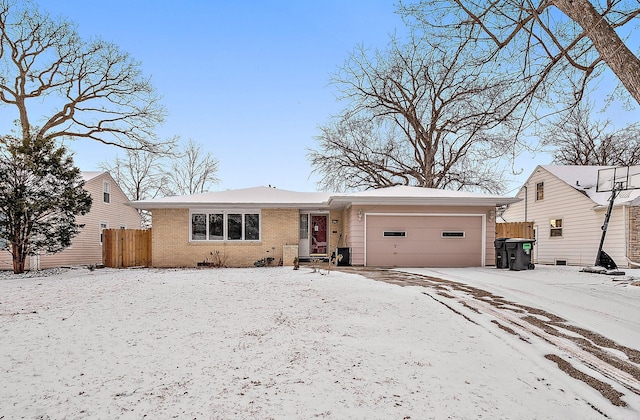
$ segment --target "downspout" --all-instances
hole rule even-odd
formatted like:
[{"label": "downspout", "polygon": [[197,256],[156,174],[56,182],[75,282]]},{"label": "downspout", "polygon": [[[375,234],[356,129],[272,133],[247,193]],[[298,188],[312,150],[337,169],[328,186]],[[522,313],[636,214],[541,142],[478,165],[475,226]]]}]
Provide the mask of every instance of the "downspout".
[{"label": "downspout", "polygon": [[526,222],[528,221],[527,217],[528,217],[527,213],[528,205],[528,187],[526,183],[524,186],[523,186],[525,190],[524,215],[524,221]]}]

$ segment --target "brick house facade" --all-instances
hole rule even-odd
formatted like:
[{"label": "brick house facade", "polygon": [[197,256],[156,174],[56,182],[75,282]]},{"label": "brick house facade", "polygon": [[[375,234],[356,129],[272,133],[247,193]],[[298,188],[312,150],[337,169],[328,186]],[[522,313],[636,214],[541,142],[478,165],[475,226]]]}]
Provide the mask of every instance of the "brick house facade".
[{"label": "brick house facade", "polygon": [[[416,267],[426,264],[426,254],[433,254],[431,261],[454,261],[459,258],[454,252],[444,258],[437,252],[443,248],[438,242],[451,246],[470,242],[475,256],[470,263],[477,266],[490,265],[494,261],[493,239],[495,232],[495,206],[512,202],[517,199],[491,195],[410,187],[395,187],[352,194],[302,193],[263,187],[133,202],[132,207],[152,211],[152,267],[193,267],[206,262],[221,262],[228,267],[251,267],[261,259],[273,259],[272,264],[293,265],[296,256],[301,260],[316,258],[326,259],[344,253],[352,265],[395,265],[393,259],[383,260],[367,259],[367,246],[389,246],[396,250],[389,254],[404,254],[402,261],[408,261]],[[461,231],[458,239],[451,239],[440,232],[454,230],[463,218],[471,223],[467,236]],[[431,238],[425,237],[427,229],[419,226],[422,222],[437,223],[429,228]],[[378,230],[367,227],[367,222],[375,219],[378,223]],[[428,250],[422,253],[414,252],[419,247]]]}]

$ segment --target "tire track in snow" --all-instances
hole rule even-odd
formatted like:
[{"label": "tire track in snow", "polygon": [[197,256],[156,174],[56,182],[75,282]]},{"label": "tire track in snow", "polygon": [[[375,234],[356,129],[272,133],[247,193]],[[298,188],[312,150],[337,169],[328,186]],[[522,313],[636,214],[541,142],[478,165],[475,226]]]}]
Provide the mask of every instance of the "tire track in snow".
[{"label": "tire track in snow", "polygon": [[[623,346],[595,332],[571,325],[563,318],[543,310],[507,300],[490,292],[459,282],[418,274],[364,267],[345,270],[354,272],[375,280],[402,286],[414,286],[432,289],[436,294],[424,293],[466,319],[475,323],[472,318],[453,308],[446,300],[455,302],[474,313],[487,315],[493,318],[492,323],[502,330],[519,337],[523,341],[531,343],[530,337],[534,336],[551,344],[567,357],[578,362],[578,367],[556,355],[547,355],[547,359],[555,362],[558,368],[571,376],[584,382],[599,392],[614,405],[623,406],[628,405],[620,398],[625,395],[615,389],[621,387],[632,393],[640,396],[640,350]],[[599,374],[606,378],[608,383],[595,378]]]}]

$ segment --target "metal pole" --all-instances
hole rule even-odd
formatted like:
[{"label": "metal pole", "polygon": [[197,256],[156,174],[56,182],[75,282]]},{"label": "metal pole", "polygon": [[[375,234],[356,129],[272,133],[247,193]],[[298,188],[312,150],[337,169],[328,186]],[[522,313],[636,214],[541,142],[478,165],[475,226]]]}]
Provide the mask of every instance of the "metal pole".
[{"label": "metal pole", "polygon": [[595,263],[595,266],[601,266],[601,261],[602,251],[607,229],[611,214],[615,198],[618,192],[618,187],[621,187],[621,185],[614,185],[611,196],[609,200],[608,208],[605,217],[604,223],[601,228],[602,229],[602,233],[598,251]]}]

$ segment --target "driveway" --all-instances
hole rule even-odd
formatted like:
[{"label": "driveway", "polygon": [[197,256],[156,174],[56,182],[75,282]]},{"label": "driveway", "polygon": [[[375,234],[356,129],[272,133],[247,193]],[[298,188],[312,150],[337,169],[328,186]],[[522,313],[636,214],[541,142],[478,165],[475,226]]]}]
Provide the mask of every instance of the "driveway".
[{"label": "driveway", "polygon": [[498,328],[534,345],[541,340],[554,345],[562,356],[547,353],[546,357],[569,375],[590,385],[615,404],[621,403],[620,397],[627,391],[640,396],[640,282],[640,270],[626,270],[625,275],[616,277],[584,272],[578,267],[537,266],[535,270],[515,271],[493,268],[441,268],[435,269],[419,268],[384,270],[364,268],[357,270],[365,276],[397,285],[425,288],[424,293],[471,322],[481,324],[488,320]]}]

